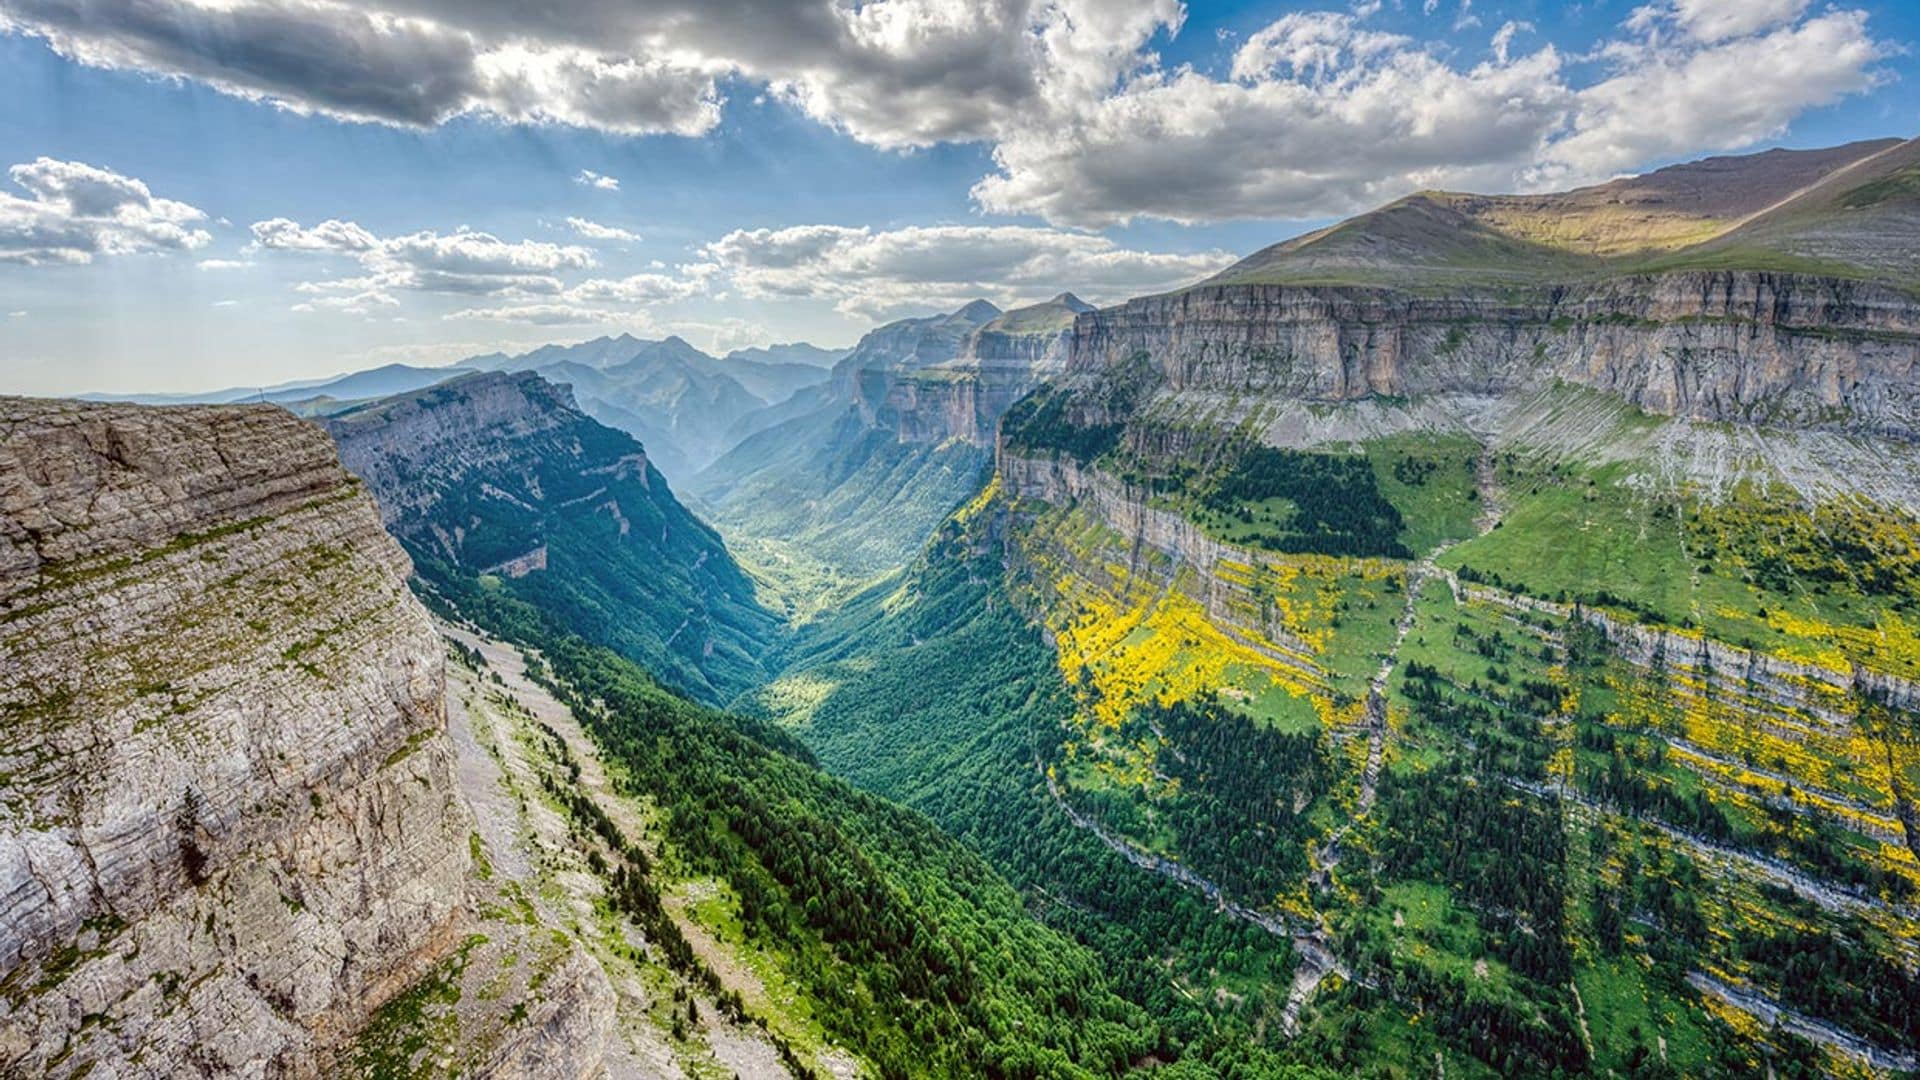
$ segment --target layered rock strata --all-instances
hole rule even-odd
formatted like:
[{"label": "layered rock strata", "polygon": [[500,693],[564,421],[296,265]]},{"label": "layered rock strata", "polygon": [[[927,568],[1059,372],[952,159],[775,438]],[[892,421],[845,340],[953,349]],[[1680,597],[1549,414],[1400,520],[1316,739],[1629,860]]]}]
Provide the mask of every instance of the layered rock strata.
[{"label": "layered rock strata", "polygon": [[[325,434],[276,407],[154,408],[0,399],[0,868],[0,1075],[311,1075],[355,1061],[354,1042],[376,1011],[475,944],[470,814],[459,796],[445,730],[443,644],[405,584],[410,565],[360,484],[343,470]],[[578,1075],[594,1061],[588,1049],[555,1060],[538,1029],[568,1026],[563,995],[498,1045],[501,1072]]]},{"label": "layered rock strata", "polygon": [[1172,391],[1257,395],[1325,402],[1451,394],[1494,395],[1555,379],[1612,393],[1651,413],[1711,421],[1786,422],[1915,437],[1920,428],[1920,301],[1897,289],[1867,283],[1758,272],[1685,272],[1507,292],[1464,290],[1445,295],[1358,286],[1220,285],[1143,298],[1076,317],[1068,372],[1088,376],[1145,354]]}]

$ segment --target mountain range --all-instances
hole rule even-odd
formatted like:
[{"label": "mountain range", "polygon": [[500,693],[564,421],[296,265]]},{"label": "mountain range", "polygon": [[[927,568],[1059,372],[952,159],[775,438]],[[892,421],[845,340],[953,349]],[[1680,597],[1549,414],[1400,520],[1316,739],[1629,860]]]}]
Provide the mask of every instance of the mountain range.
[{"label": "mountain range", "polygon": [[803,390],[826,382],[833,352],[802,344],[731,353],[722,360],[700,351],[677,336],[650,342],[623,335],[566,346],[549,346],[516,356],[494,354],[465,360],[461,365],[479,370],[532,371],[572,386],[581,407],[589,414],[644,441],[664,473],[685,481],[768,421],[761,418]]},{"label": "mountain range", "polygon": [[909,559],[938,520],[977,489],[998,418],[1011,403],[1063,364],[1074,317],[1090,307],[1070,294],[1008,312],[979,299],[949,314],[899,320],[868,333],[833,367],[829,382],[802,392],[766,415],[767,422],[694,477],[687,487],[729,532],[757,547],[757,558],[837,580],[859,580]]},{"label": "mountain range", "polygon": [[0,399],[0,651],[11,740],[0,748],[0,1074],[244,1069],[361,1074],[1089,1077],[1900,1076],[1920,1064],[1920,341],[1918,141],[1880,141],[1698,161],[1563,194],[1422,193],[1264,250],[1193,286],[1096,308],[1069,294],[1007,312],[986,301],[878,327],[841,355],[796,345],[713,358],[677,339],[604,338],[438,369],[381,369],[354,383],[282,388],[327,402],[176,407]]}]

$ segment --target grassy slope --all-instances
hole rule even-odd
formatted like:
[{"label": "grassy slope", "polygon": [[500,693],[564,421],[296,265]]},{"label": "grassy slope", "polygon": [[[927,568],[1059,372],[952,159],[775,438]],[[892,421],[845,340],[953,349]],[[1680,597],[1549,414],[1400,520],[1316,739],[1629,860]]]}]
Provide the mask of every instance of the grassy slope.
[{"label": "grassy slope", "polygon": [[1153,1026],[1139,1010],[1114,997],[1092,954],[1025,914],[1020,896],[966,848],[941,833],[925,817],[861,792],[821,772],[792,740],[755,722],[710,711],[663,690],[629,661],[554,628],[549,614],[460,574],[434,577],[434,598],[506,638],[541,650],[555,694],[570,706],[624,782],[624,793],[655,804],[685,867],[721,878],[740,900],[743,932],[753,947],[775,951],[810,999],[814,1023],[891,1075],[980,1075],[1083,1076],[1109,1073],[1159,1044]]},{"label": "grassy slope", "polygon": [[1272,284],[1390,286],[1427,291],[1463,287],[1490,288],[1686,270],[1755,270],[1886,281],[1908,286],[1920,281],[1920,265],[1911,254],[1915,208],[1920,205],[1920,141],[1879,140],[1820,151],[1782,152],[1707,160],[1574,192],[1535,196],[1487,196],[1440,192],[1417,194],[1333,226],[1258,252],[1203,284]]},{"label": "grassy slope", "polygon": [[[1829,931],[1865,942],[1866,957],[1892,956],[1913,931],[1890,916],[1858,927],[1814,915],[1749,874],[1732,874],[1643,821],[1695,832],[1868,893],[1913,887],[1903,849],[1866,841],[1834,797],[1892,806],[1884,779],[1873,779],[1872,742],[1855,747],[1760,734],[1738,696],[1702,710],[1675,685],[1649,694],[1646,674],[1574,649],[1575,629],[1455,600],[1445,585],[1428,583],[1395,673],[1387,770],[1377,809],[1346,842],[1375,860],[1347,859],[1316,906],[1331,915],[1344,954],[1369,964],[1376,989],[1334,982],[1324,988],[1297,1051],[1387,1074],[1426,1068],[1438,1053],[1461,1075],[1561,1067],[1624,1071],[1661,1061],[1680,1074],[1771,1068],[1789,1074],[1821,1060],[1809,1043],[1752,1030],[1737,1014],[1711,1008],[1683,980],[1702,966],[1732,973],[1839,1024],[1897,1046],[1902,1035],[1872,1004],[1817,997],[1751,952],[1770,940],[1817,951]],[[1913,523],[1864,506],[1804,507],[1744,486],[1720,504],[1653,494],[1625,468],[1560,464],[1503,455],[1495,472],[1508,514],[1498,530],[1455,546],[1441,561],[1541,597],[1587,596],[1625,617],[1698,624],[1735,643],[1750,635],[1772,651],[1818,661],[1843,655],[1897,671],[1920,656],[1903,628],[1912,599]],[[1213,874],[1224,871],[1181,832],[1207,794],[1170,785],[1196,747],[1136,722],[1160,700],[1233,692],[1234,710],[1283,731],[1314,731],[1326,720],[1272,710],[1234,665],[1212,662],[1235,649],[1208,622],[1177,622],[1180,573],[1144,562],[1079,510],[1039,512],[1032,528],[1011,530],[1025,572],[1080,585],[1022,595],[1049,623],[1071,688],[1081,671],[1094,689],[1041,729],[1066,731],[1031,744],[1078,803],[1141,844]],[[986,721],[1007,703],[989,692],[1016,685],[990,666],[978,684],[956,683],[948,665],[979,662],[987,643],[960,642],[945,620],[997,599],[989,592],[879,648],[850,623],[827,665],[791,671],[772,710],[799,719],[839,769],[938,806],[951,827],[990,845],[1012,801],[983,806],[952,796],[991,741]],[[1423,546],[1472,536],[1472,447],[1462,441],[1402,437],[1363,448],[1379,490],[1407,517],[1402,536]],[[1321,662],[1363,682],[1391,643],[1349,598]],[[1590,801],[1648,800],[1628,813],[1596,814],[1507,789],[1501,781],[1568,784]],[[932,602],[925,579],[873,603],[860,618],[885,624]],[[1197,513],[1219,471],[1165,470],[1193,486],[1160,495],[1163,504]],[[1802,809],[1785,817],[1765,804],[1783,788],[1738,766],[1742,758],[1788,775]],[[1294,810],[1316,828],[1338,822],[1339,788]],[[973,687],[985,705],[971,720],[942,702]],[[1457,861],[1430,862],[1430,848],[1465,836]],[[1253,819],[1213,818],[1219,830],[1256,833]],[[1702,748],[1691,757],[1662,747],[1669,736]],[[1316,555],[1256,559],[1306,566]],[[1732,942],[1695,928],[1734,927]]]}]

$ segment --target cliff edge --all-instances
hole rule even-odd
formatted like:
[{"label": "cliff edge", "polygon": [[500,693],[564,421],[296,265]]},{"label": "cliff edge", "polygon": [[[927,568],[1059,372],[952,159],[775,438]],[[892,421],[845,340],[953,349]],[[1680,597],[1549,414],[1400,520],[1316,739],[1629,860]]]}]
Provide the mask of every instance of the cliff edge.
[{"label": "cliff edge", "polygon": [[[444,646],[405,582],[411,566],[360,483],[343,470],[325,433],[275,407],[142,407],[0,398],[0,802],[0,1075],[311,1075],[355,1061],[355,1040],[373,1015],[448,960],[476,949],[470,814],[455,782],[453,746],[446,736]],[[559,959],[553,999],[532,1020],[564,1027],[563,1011],[592,990],[578,964]],[[546,1060],[554,1076],[593,1068],[591,1038],[570,1060]]]}]

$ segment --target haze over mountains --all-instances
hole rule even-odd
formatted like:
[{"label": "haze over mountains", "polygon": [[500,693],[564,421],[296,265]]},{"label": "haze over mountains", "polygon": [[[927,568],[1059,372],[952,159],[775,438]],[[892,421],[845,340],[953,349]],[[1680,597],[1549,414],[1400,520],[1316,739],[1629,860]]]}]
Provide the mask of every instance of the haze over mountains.
[{"label": "haze over mountains", "polygon": [[1559,195],[1419,194],[1260,252],[1191,286],[1095,308],[1070,293],[1010,311],[984,300],[878,326],[841,354],[794,344],[712,358],[680,340],[615,337],[270,390],[271,405],[148,407],[0,399],[0,653],[28,675],[0,681],[14,740],[0,758],[0,1072],[334,1070],[350,1074],[1172,1077],[1905,1075],[1920,1059],[1920,326],[1920,140],[1702,160]]}]

